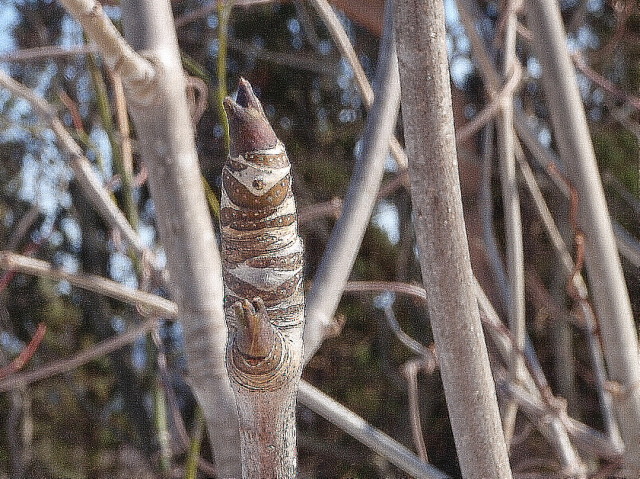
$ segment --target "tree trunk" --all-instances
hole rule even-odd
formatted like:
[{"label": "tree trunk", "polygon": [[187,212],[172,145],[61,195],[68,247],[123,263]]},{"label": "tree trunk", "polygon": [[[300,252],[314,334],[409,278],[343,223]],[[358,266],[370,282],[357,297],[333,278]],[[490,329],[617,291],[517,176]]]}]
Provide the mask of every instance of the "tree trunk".
[{"label": "tree trunk", "polygon": [[221,211],[223,270],[225,286],[225,311],[230,332],[227,350],[227,366],[236,397],[240,426],[243,479],[289,479],[295,477],[297,469],[295,415],[297,389],[302,369],[303,351],[304,302],[302,276],[302,242],[298,235],[295,204],[291,188],[290,164],[283,145],[277,138],[248,82],[240,80],[237,103],[230,98],[225,99],[224,105],[229,119],[231,141],[229,158],[224,166]]},{"label": "tree trunk", "polygon": [[398,57],[402,92],[403,119],[411,179],[411,191],[420,261],[430,317],[455,441],[462,473],[464,478],[511,478],[508,456],[500,421],[495,393],[475,295],[464,222],[458,173],[445,33],[443,4],[438,0],[398,0],[395,19]]}]

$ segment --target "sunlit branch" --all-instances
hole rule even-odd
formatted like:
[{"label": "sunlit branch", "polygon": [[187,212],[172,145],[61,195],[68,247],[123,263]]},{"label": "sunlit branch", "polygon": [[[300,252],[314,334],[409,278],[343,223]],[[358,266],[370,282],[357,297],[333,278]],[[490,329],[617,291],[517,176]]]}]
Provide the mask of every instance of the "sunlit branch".
[{"label": "sunlit branch", "polygon": [[70,165],[74,172],[77,180],[85,193],[87,198],[105,221],[113,228],[118,230],[136,251],[142,255],[147,249],[138,235],[133,229],[121,211],[114,202],[95,174],[90,162],[85,156],[81,148],[74,140],[56,114],[54,108],[32,90],[17,82],[0,70],[0,85],[6,88],[15,95],[25,99],[31,104],[35,112],[45,120],[54,132],[61,147],[66,151],[70,158]]},{"label": "sunlit branch", "polygon": [[155,74],[155,69],[149,61],[134,51],[118,31],[97,1],[93,0],[60,0],[65,9],[79,21],[88,37],[96,43],[105,62],[109,69],[121,75],[126,87],[135,88],[136,94],[141,96],[153,90],[152,85]]},{"label": "sunlit branch", "polygon": [[7,251],[0,251],[0,269],[49,278],[58,281],[66,281],[74,286],[113,298],[136,307],[142,314],[175,319],[178,313],[175,303],[156,295],[125,287],[121,284],[96,275],[69,273],[55,267],[47,262]]}]

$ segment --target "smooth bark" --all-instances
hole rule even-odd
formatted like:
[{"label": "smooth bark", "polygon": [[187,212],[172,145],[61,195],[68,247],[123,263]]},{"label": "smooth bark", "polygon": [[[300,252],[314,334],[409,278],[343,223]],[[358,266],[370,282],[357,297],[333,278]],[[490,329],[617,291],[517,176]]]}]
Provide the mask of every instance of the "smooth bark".
[{"label": "smooth bark", "polygon": [[573,66],[566,45],[566,37],[559,8],[554,0],[540,0],[527,3],[527,20],[534,37],[534,44],[542,69],[542,79],[560,155],[566,166],[567,175],[578,195],[578,223],[585,236],[586,264],[594,305],[597,313],[606,362],[611,380],[615,383],[617,392],[614,396],[614,405],[625,445],[624,462],[625,471],[628,477],[637,477],[640,473],[640,376],[638,341],[630,303],[592,144]]},{"label": "smooth bark", "polygon": [[216,240],[202,187],[186,93],[186,88],[169,1],[123,1],[122,14],[125,36],[135,50],[141,52],[155,68],[155,92],[138,97],[134,85],[123,80],[131,113],[134,120],[142,155],[149,171],[149,182],[155,209],[160,237],[166,253],[172,296],[178,306],[185,339],[185,348],[189,370],[189,380],[205,416],[219,477],[238,478],[241,474],[239,457],[240,445],[234,400],[224,362],[227,331],[222,308],[223,293],[220,260]]},{"label": "smooth bark", "polygon": [[357,160],[356,165],[346,196],[342,213],[333,230],[307,300],[306,311],[307,325],[304,336],[305,344],[305,361],[309,360],[320,346],[332,324],[333,318],[357,255],[374,207],[384,171],[384,165],[389,149],[389,142],[394,132],[400,99],[397,60],[393,40],[391,14],[380,49],[376,99],[368,116],[363,137],[363,147],[361,155]]},{"label": "smooth bark", "polygon": [[420,262],[430,318],[453,432],[462,473],[464,478],[511,478],[509,460],[500,421],[495,393],[475,295],[464,222],[458,173],[445,33],[443,3],[437,0],[400,0],[397,4],[395,21],[402,93],[403,117],[411,180],[411,192]]}]

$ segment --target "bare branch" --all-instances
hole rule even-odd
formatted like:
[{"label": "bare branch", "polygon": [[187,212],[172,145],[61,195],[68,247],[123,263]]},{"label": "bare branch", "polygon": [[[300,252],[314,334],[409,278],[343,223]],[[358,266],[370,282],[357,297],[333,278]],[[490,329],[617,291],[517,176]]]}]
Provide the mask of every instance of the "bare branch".
[{"label": "bare branch", "polygon": [[75,355],[70,358],[52,362],[40,367],[33,371],[13,374],[0,381],[0,392],[4,392],[23,387],[29,384],[60,374],[71,371],[89,362],[105,355],[135,341],[141,336],[152,330],[157,324],[156,318],[148,318],[143,323],[127,332],[101,342]]},{"label": "bare branch", "polygon": [[378,93],[365,127],[362,155],[358,160],[345,199],[342,213],[333,230],[324,255],[315,277],[313,286],[306,300],[305,361],[309,360],[321,344],[339,303],[344,286],[349,276],[372,212],[381,182],[390,139],[394,129],[400,101],[400,89],[393,35],[392,18],[390,13],[386,16],[383,40],[380,47]]},{"label": "bare branch", "polygon": [[318,414],[336,425],[374,451],[416,479],[446,479],[448,476],[432,466],[423,462],[403,446],[382,432],[374,428],[364,420],[305,381],[301,381],[298,394],[298,400]]},{"label": "bare branch", "polygon": [[83,56],[92,53],[97,53],[99,49],[94,45],[85,45],[70,47],[62,47],[54,45],[38,47],[18,50],[0,55],[0,62],[29,62],[34,60],[43,59],[48,60],[54,58],[65,57],[79,55]]},{"label": "bare branch", "polygon": [[422,277],[427,295],[427,302],[453,434],[463,478],[511,478],[508,455],[500,420],[486,346],[482,332],[477,302],[473,290],[473,279],[464,222],[458,172],[447,53],[443,2],[437,0],[399,0],[396,9],[397,46],[402,90],[403,121],[409,162],[412,201]]},{"label": "bare branch", "polygon": [[[355,51],[340,21],[327,0],[309,0],[320,15],[331,34],[338,48],[351,67],[353,72],[356,85],[362,97],[363,103],[367,109],[372,109],[374,102],[374,93]],[[400,168],[405,169],[407,166],[407,159],[403,149],[395,137],[391,137],[389,147],[392,155]]]},{"label": "bare branch", "polygon": [[155,74],[155,70],[151,63],[134,51],[120,34],[97,1],[93,0],[60,0],[67,11],[79,21],[89,38],[96,43],[105,62],[109,69],[120,74],[126,87],[135,88],[137,96],[143,96],[145,92],[154,91],[152,85]]},{"label": "bare branch", "polygon": [[23,98],[30,102],[36,113],[44,119],[56,135],[61,146],[70,156],[70,164],[80,184],[88,199],[101,216],[112,228],[117,229],[137,252],[142,255],[147,250],[141,239],[128,222],[123,214],[113,201],[95,174],[89,160],[85,157],[81,148],[73,139],[57,116],[55,110],[45,100],[38,96],[33,91],[12,79],[0,70],[0,85],[5,87],[15,95]]},{"label": "bare branch", "polygon": [[542,69],[542,79],[560,154],[567,168],[568,175],[579,196],[579,224],[585,235],[587,268],[595,307],[598,314],[601,336],[610,377],[627,392],[624,398],[614,402],[625,445],[624,466],[628,476],[640,475],[640,442],[637,435],[640,428],[640,367],[638,353],[638,339],[627,289],[623,274],[592,144],[573,66],[566,47],[566,39],[559,7],[554,0],[540,0],[535,2],[526,2],[528,25],[534,36],[534,44]]},{"label": "bare branch", "polygon": [[156,72],[151,90],[140,98],[137,91],[125,87],[125,95],[135,126],[141,154],[148,169],[150,191],[153,199],[160,238],[166,252],[172,297],[178,306],[185,339],[185,348],[191,385],[205,416],[211,445],[219,475],[223,477],[241,477],[240,444],[235,401],[225,366],[227,328],[224,320],[221,260],[202,184],[186,91],[186,83],[176,36],[170,2],[151,0],[121,1],[124,32],[129,43],[153,62]]},{"label": "bare branch", "polygon": [[136,307],[142,314],[175,319],[179,315],[175,303],[156,295],[125,287],[121,284],[96,275],[70,273],[54,267],[50,263],[7,251],[0,251],[0,269],[44,277],[59,281],[68,281],[71,285],[113,298]]}]

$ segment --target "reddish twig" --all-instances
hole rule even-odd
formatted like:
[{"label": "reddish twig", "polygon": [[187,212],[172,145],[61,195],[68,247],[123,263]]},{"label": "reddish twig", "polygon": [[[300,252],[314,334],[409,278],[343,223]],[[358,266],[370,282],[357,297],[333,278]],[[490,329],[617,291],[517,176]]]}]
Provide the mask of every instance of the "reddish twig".
[{"label": "reddish twig", "polygon": [[571,55],[575,66],[587,77],[592,81],[618,99],[631,105],[640,111],[640,98],[637,97],[626,92],[609,80],[592,69],[586,62],[583,56],[578,52]]},{"label": "reddish twig", "polygon": [[42,340],[43,339],[47,329],[46,324],[41,322],[38,326],[30,342],[10,364],[0,369],[0,379],[4,378],[14,373],[22,368],[31,358],[35,353]]},{"label": "reddish twig", "polygon": [[78,133],[85,133],[85,131],[82,120],[81,115],[79,111],[76,103],[64,90],[60,89],[58,92],[58,96],[61,101],[67,109],[71,116],[74,127]]}]

